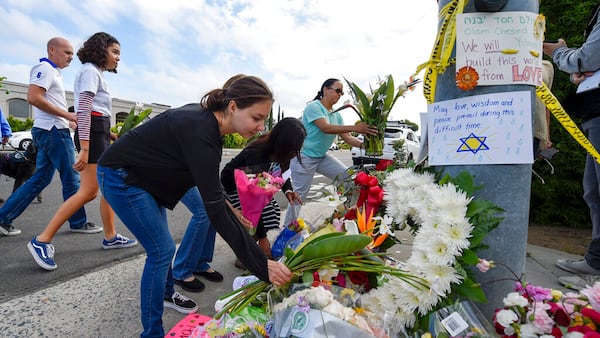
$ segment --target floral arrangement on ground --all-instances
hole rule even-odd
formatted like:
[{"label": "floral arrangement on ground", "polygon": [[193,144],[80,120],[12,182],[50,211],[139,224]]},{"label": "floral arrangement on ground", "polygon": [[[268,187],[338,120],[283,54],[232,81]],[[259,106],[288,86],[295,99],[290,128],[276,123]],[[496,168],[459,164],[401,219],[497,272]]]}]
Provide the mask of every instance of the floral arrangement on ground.
[{"label": "floral arrangement on ground", "polygon": [[[316,225],[299,218],[297,223],[287,226],[297,232],[288,242],[281,259],[295,275],[292,284],[278,288],[250,276],[246,284],[221,298],[214,319],[197,330],[207,337],[280,336],[312,337],[329,330],[346,330],[350,336],[384,337],[428,332],[430,316],[438,310],[461,300],[485,301],[485,296],[470,270],[483,263],[476,252],[483,247],[482,241],[486,234],[497,226],[502,219],[497,216],[502,210],[491,203],[473,197],[476,188],[470,175],[465,172],[455,177],[437,175],[426,171],[419,172],[411,168],[396,168],[393,164],[388,167],[379,167],[375,170],[351,170],[348,180],[327,188],[332,192],[321,199],[332,208],[332,215],[322,224]],[[395,233],[407,228],[412,235],[412,251],[406,262],[401,262],[386,251],[400,242]]]},{"label": "floral arrangement on ground", "polygon": [[519,276],[514,276],[516,281],[514,292],[507,294],[503,301],[503,307],[496,310],[492,319],[497,335],[508,338],[516,337],[571,338],[600,338],[600,282],[596,282],[593,286],[589,286],[578,292],[563,292],[530,284],[524,281]]}]

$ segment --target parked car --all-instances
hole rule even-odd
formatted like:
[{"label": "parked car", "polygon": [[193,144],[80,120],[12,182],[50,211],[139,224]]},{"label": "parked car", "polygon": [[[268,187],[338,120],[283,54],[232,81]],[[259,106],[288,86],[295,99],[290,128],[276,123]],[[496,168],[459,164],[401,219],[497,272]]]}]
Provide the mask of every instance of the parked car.
[{"label": "parked car", "polygon": [[[15,150],[19,150],[23,151],[26,150],[30,143],[34,142],[33,141],[31,130],[21,131],[13,132],[11,138],[9,138],[8,144]],[[71,138],[75,137],[74,136],[74,131],[70,129]],[[14,150],[9,147],[4,146],[4,150]]]},{"label": "parked car", "polygon": [[[380,156],[366,156],[364,153],[365,149],[354,147],[351,148],[351,152],[352,160],[354,165],[369,164],[377,164],[381,159],[392,160],[396,152],[393,147],[394,143],[400,140],[404,140],[404,148],[406,152],[407,160],[415,159],[418,156],[420,148],[420,142],[417,136],[412,129],[403,127],[389,127],[385,129],[383,154]],[[363,135],[359,135],[358,138],[362,139]]]},{"label": "parked car", "polygon": [[21,131],[13,132],[11,137],[8,142],[14,149],[20,150],[24,151],[32,142],[32,139],[31,130],[24,130],[26,131]]}]

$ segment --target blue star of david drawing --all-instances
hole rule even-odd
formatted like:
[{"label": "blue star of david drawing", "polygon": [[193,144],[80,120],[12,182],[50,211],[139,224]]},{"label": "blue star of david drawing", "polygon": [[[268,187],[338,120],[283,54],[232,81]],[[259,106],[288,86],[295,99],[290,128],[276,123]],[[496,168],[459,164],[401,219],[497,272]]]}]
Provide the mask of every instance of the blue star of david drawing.
[{"label": "blue star of david drawing", "polygon": [[475,154],[481,150],[489,150],[489,147],[485,143],[486,137],[480,137],[475,135],[472,133],[468,136],[460,139],[462,143],[458,148],[456,152],[471,152]]}]

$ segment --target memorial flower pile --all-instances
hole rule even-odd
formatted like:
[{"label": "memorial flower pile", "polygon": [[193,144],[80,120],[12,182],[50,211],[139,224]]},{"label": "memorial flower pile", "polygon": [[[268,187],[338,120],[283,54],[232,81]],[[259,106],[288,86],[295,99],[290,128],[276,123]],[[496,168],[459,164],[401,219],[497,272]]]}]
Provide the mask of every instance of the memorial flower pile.
[{"label": "memorial flower pile", "polygon": [[518,281],[515,285],[515,291],[507,294],[503,301],[503,307],[496,310],[492,319],[497,333],[502,337],[534,337],[557,338],[561,337],[570,338],[587,338],[600,337],[600,283],[589,286],[578,293],[570,292],[564,294],[560,291],[532,285],[525,282]]},{"label": "memorial flower pile", "polygon": [[[282,260],[294,274],[292,285],[277,288],[258,279],[220,298],[222,306],[213,323],[225,323],[244,313],[249,306],[260,308],[271,315],[270,323],[253,324],[253,328],[264,326],[268,332],[283,332],[302,337],[291,328],[307,320],[311,323],[310,330],[324,330],[352,325],[347,330],[356,330],[367,336],[383,337],[427,331],[430,316],[440,309],[465,299],[485,302],[485,296],[468,268],[483,264],[476,252],[482,245],[482,238],[501,221],[496,214],[502,210],[488,202],[472,197],[475,190],[471,176],[465,173],[453,178],[448,176],[440,178],[432,173],[390,167],[385,171],[360,171],[352,174],[350,188],[329,189],[335,196],[332,216],[312,232],[301,230],[305,234],[301,243],[294,247],[286,247]],[[386,251],[398,241],[396,231],[408,228],[413,236],[412,251],[407,261],[400,262]],[[328,299],[327,304],[314,301],[312,297]],[[324,291],[333,292],[334,296],[324,296]],[[299,295],[297,285],[304,285]],[[352,298],[352,302],[341,301]]]},{"label": "memorial flower pile", "polygon": [[[357,173],[355,180],[358,191],[358,198],[349,196],[348,201],[357,201],[357,205],[349,205],[341,220],[346,225],[353,225],[347,220],[362,214],[361,207],[373,215],[365,229],[378,229],[374,233],[391,238],[394,229],[408,228],[413,235],[412,251],[409,258],[401,265],[404,270],[427,281],[430,285],[429,289],[413,288],[391,276],[362,296],[365,310],[375,322],[387,322],[389,332],[410,332],[425,328],[432,313],[460,299],[470,299],[476,301],[485,301],[485,296],[468,267],[481,264],[476,252],[483,247],[482,240],[489,231],[497,227],[501,219],[495,215],[503,210],[487,201],[474,198],[475,187],[471,176],[465,172],[453,178],[447,175],[441,178],[430,172],[419,173],[409,168],[399,168],[389,172]],[[382,188],[383,197],[380,201],[377,186]],[[385,251],[390,245],[384,245],[380,250]],[[391,316],[395,321],[385,320]],[[343,212],[334,214],[339,217]]]}]

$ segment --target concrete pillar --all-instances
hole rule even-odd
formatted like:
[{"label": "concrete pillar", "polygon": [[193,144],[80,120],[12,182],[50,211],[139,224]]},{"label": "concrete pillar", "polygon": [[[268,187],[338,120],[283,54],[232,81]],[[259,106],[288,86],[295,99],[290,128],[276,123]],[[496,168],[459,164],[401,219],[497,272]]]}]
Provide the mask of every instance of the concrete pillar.
[{"label": "concrete pillar", "polygon": [[[483,189],[476,192],[478,197],[491,201],[505,210],[504,219],[497,229],[490,233],[485,240],[490,248],[479,253],[480,257],[506,264],[518,275],[525,271],[526,252],[531,184],[531,172],[532,166],[528,164],[516,164],[514,165],[468,165],[442,166],[435,168],[455,176],[462,171],[466,171],[472,174],[476,185],[483,185]],[[518,91],[530,91],[532,95],[532,113],[535,95],[535,87],[526,85],[511,85],[479,86],[472,90],[464,92],[456,87],[455,82],[456,68],[454,64],[438,77],[435,94],[435,102],[470,96],[501,92]],[[512,277],[508,271],[500,266],[485,273],[476,272],[477,281],[481,282],[488,300],[488,304],[478,304],[484,315],[491,320],[494,309],[502,306],[502,300],[508,292],[513,291],[514,281],[490,282]],[[497,9],[501,7],[501,11],[520,11],[539,12],[538,0],[509,0],[505,1],[491,0],[468,1],[464,13],[478,12],[485,9],[485,3],[489,2],[489,9]],[[446,0],[439,0],[440,9],[450,1]],[[505,6],[501,6],[500,2],[506,2]]]}]

